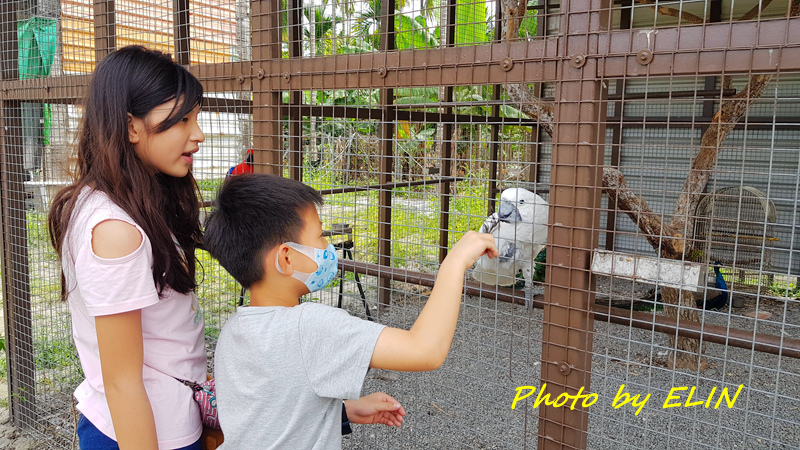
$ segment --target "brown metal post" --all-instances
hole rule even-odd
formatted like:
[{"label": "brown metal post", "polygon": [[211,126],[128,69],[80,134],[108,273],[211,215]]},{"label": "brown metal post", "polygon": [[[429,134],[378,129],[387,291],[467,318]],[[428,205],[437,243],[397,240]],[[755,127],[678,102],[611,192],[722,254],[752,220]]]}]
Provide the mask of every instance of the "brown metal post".
[{"label": "brown metal post", "polygon": [[[394,122],[394,89],[384,88],[380,92],[380,100],[383,112],[380,127],[381,149],[379,184],[389,183],[392,179],[395,131]],[[389,189],[380,189],[379,194],[378,262],[381,266],[391,266],[392,216],[391,212],[393,191]],[[381,28],[380,51],[385,52],[395,50],[395,31],[394,27],[395,7],[395,0],[385,0],[381,4],[380,24]],[[388,306],[391,302],[391,280],[382,277],[379,281],[378,297],[380,304]]]},{"label": "brown metal post", "polygon": [[[288,117],[290,130],[289,157],[289,170],[290,178],[301,181],[303,175],[302,160],[303,150],[302,145],[303,117],[300,113],[300,107],[302,103],[302,91],[296,90],[290,92],[290,104]],[[291,58],[297,58],[302,56],[302,21],[301,17],[302,5],[302,0],[290,0],[288,13],[289,17],[290,34],[289,53]]]},{"label": "brown metal post", "polygon": [[[10,415],[15,426],[33,426],[37,423],[35,411],[35,370],[32,334],[28,249],[23,160],[23,142],[21,102],[16,100],[2,100],[0,104],[0,210],[3,216],[0,222],[2,257],[3,289],[9,393]],[[17,2],[3,2],[0,6],[0,61],[2,73],[0,80],[13,80],[18,79]]]},{"label": "brown metal post", "polygon": [[[553,397],[565,392],[574,395],[581,389],[590,390],[593,319],[594,285],[590,270],[590,257],[598,239],[606,113],[604,87],[597,77],[597,61],[590,57],[598,52],[595,34],[609,27],[610,0],[574,0],[561,3],[562,18],[560,32],[563,36],[558,72],[562,80],[556,83],[556,106],[555,110],[550,197],[550,225],[542,342],[542,384],[547,383],[547,390]],[[587,448],[588,412],[586,408],[569,409],[544,406],[539,409],[538,449]]]},{"label": "brown metal post", "polygon": [[173,59],[181,65],[190,65],[190,17],[189,0],[173,0],[173,6],[174,52]]},{"label": "brown metal post", "polygon": [[[541,128],[537,125],[531,127],[531,137],[529,159],[530,166],[527,179],[528,183],[538,183],[539,179],[539,166],[541,147]],[[529,12],[533,7],[537,10],[536,14],[537,22],[536,35],[537,39],[544,38],[546,35],[549,10],[548,0],[543,0],[540,6],[529,7]],[[543,96],[543,83],[534,83],[532,90],[535,96],[541,99]]]},{"label": "brown metal post", "polygon": [[[623,100],[625,96],[626,83],[624,79],[620,79],[616,81],[615,95],[620,99],[614,103],[614,112],[611,125],[612,130],[611,167],[619,167],[621,156],[622,134],[622,120]],[[605,248],[608,250],[614,250],[616,242],[616,233],[617,205],[614,199],[608,198],[608,207],[605,238]],[[620,12],[620,29],[630,29],[632,17],[633,0],[623,0]]]},{"label": "brown metal post", "polygon": [[[495,196],[498,192],[497,183],[498,176],[499,148],[499,126],[495,124],[490,125],[491,133],[491,137],[489,161],[488,188],[487,216],[495,212]],[[503,6],[501,1],[497,0],[495,3],[496,16],[494,34],[494,40],[498,43],[502,38],[502,31],[503,27],[502,16]],[[500,85],[492,85],[492,100],[496,101],[500,99]],[[499,117],[499,104],[493,104],[492,109],[492,117]]]},{"label": "brown metal post", "polygon": [[116,50],[116,25],[115,0],[94,0],[94,23],[95,59],[98,63],[109,54]]},{"label": "brown metal post", "polygon": [[[720,91],[716,96],[716,98],[709,96],[703,100],[702,109],[704,118],[712,118],[716,111],[716,102],[719,101],[725,86],[724,85],[719,87]],[[722,7],[721,0],[711,0],[709,6],[709,17],[708,21],[712,23],[717,23],[721,21],[722,15]],[[717,88],[717,76],[706,76],[704,79],[704,91],[711,91]],[[708,128],[707,124],[700,127],[700,135],[702,136]],[[723,77],[719,77],[722,83]],[[693,210],[690,214],[694,214]]]},{"label": "brown metal post", "polygon": [[252,20],[252,68],[254,72],[253,87],[253,114],[254,172],[281,175],[282,151],[281,112],[281,100],[279,90],[270,90],[269,82],[273,61],[281,59],[280,36],[280,0],[251,0]]},{"label": "brown metal post", "polygon": [[[438,259],[440,263],[446,258],[448,252],[450,215],[451,183],[441,183],[440,188],[439,242]],[[441,154],[441,171],[440,176],[445,177],[454,176],[453,169],[453,149],[454,141],[453,137],[454,127],[452,123],[446,122],[443,127]],[[445,27],[447,27],[445,47],[453,47],[455,43],[456,0],[448,0],[447,7],[447,14]],[[445,97],[443,101],[449,104],[440,111],[451,115],[454,109],[450,105],[453,100],[454,90],[453,86],[446,86],[445,91]]]},{"label": "brown metal post", "polygon": [[[446,257],[448,252],[449,234],[451,191],[452,184],[448,182],[443,182],[440,186],[440,204],[439,227],[439,244],[438,259],[441,264]],[[448,122],[443,125],[443,131],[441,153],[441,171],[440,176],[444,178],[454,176],[453,157],[453,136],[454,128],[452,123]],[[445,102],[452,102],[454,89],[451,85],[445,88]],[[444,112],[448,114],[452,113],[452,107],[448,106]]]}]

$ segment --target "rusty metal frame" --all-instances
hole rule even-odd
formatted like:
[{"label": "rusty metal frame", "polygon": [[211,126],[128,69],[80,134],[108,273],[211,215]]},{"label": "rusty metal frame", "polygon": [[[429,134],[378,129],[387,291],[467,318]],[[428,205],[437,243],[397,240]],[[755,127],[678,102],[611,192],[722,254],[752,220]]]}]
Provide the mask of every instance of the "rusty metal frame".
[{"label": "rusty metal frame", "polygon": [[281,174],[282,137],[281,132],[281,104],[280,91],[269,89],[266,84],[269,79],[265,74],[274,72],[275,62],[281,59],[280,38],[280,0],[268,0],[264,1],[252,0],[251,5],[253,42],[252,51],[255,76],[253,83],[253,122],[254,168],[257,173]]},{"label": "rusty metal frame", "polygon": [[[449,234],[451,191],[455,184],[443,183],[440,186],[439,210],[439,242],[438,259],[441,263],[447,255]],[[454,165],[453,166],[454,126],[451,120],[439,120],[438,123],[443,125],[440,161],[441,161],[441,177],[447,177],[453,175]],[[450,48],[455,47],[456,0],[447,0],[447,21],[445,25],[448,30],[446,37],[445,47]],[[453,109],[452,105],[454,93],[454,86],[445,86],[444,91],[444,101],[448,103],[444,108],[440,108],[440,112],[445,116],[453,115]],[[499,118],[499,113],[493,115]]]},{"label": "rusty metal frame", "polygon": [[175,61],[182,65],[190,65],[190,9],[189,0],[173,0],[173,22],[174,36],[173,40],[175,49],[173,57]]},{"label": "rusty metal frame", "polygon": [[113,50],[111,49],[116,49],[116,15],[115,0],[94,0],[95,61],[99,62]]},{"label": "rusty metal frame", "polygon": [[[383,114],[380,126],[381,149],[379,183],[386,184],[392,181],[395,130],[394,121],[394,90],[388,87],[380,89],[380,102]],[[391,267],[392,207],[392,191],[388,189],[380,189],[378,195],[379,199],[378,220],[378,263],[383,266]],[[383,0],[381,4],[380,39],[380,49],[382,53],[388,54],[396,48],[395,39],[395,0]],[[378,289],[378,300],[381,305],[389,305],[391,301],[391,280],[380,277]]]},{"label": "rusty metal frame", "polygon": [[[776,355],[800,359],[800,339],[796,339],[761,333],[755,333],[751,330],[736,329],[690,321],[681,320],[679,326],[676,320],[666,316],[597,304],[592,304],[591,313],[594,319],[601,321],[669,335],[676,335],[734,347]],[[386,268],[375,264],[357,261],[345,260],[340,265],[344,270],[370,276],[382,277],[411,284],[433,287],[436,278],[432,274],[396,268]],[[525,297],[521,291],[508,288],[498,288],[468,280],[465,284],[465,294],[473,296],[477,296],[506,303],[525,305]],[[543,296],[533,297],[533,308],[543,309],[547,306]]]},{"label": "rusty metal frame", "polygon": [[[289,114],[282,114],[282,116],[288,115],[290,119],[290,127],[289,162],[290,178],[297,180],[302,180],[302,165],[303,115],[298,111],[302,104],[302,91],[292,91],[290,94],[290,101]],[[302,21],[301,17],[302,5],[302,0],[289,0],[288,21],[290,29],[289,55],[293,58],[298,58],[302,56]],[[296,110],[299,114],[293,114]]]},{"label": "rusty metal frame", "polygon": [[[0,180],[0,211],[2,215],[0,230],[2,234],[2,257],[4,322],[6,333],[6,345],[10,417],[15,426],[33,426],[36,422],[35,360],[33,346],[27,230],[23,160],[22,114],[20,100],[0,99]],[[9,80],[18,78],[16,2],[3,2],[0,6],[0,80]]]},{"label": "rusty metal frame", "polygon": [[[724,95],[711,84],[715,76],[800,70],[800,17],[658,28],[658,34],[646,35],[623,30],[608,31],[611,0],[584,0],[561,3],[561,33],[526,42],[494,43],[470,47],[455,47],[450,39],[443,48],[398,52],[394,48],[394,1],[382,1],[380,52],[302,59],[299,15],[302,0],[289,1],[290,59],[280,58],[280,0],[251,0],[253,55],[252,61],[190,66],[209,92],[252,90],[253,101],[214,99],[206,107],[222,109],[234,104],[253,115],[256,171],[281,174],[284,143],[281,128],[284,117],[290,118],[289,171],[291,178],[302,179],[302,120],[304,116],[345,117],[381,120],[381,173],[378,185],[351,188],[379,190],[379,263],[375,265],[341,260],[344,269],[379,277],[379,302],[388,305],[391,279],[432,286],[432,276],[391,268],[392,188],[437,183],[441,186],[440,259],[446,255],[450,188],[459,180],[452,176],[452,123],[491,123],[494,132],[502,122],[495,103],[492,118],[454,114],[450,105],[435,113],[401,110],[393,105],[393,88],[420,86],[446,88],[445,104],[452,104],[453,86],[556,82],[558,101],[555,113],[551,188],[551,223],[562,224],[552,228],[548,252],[550,260],[544,299],[534,299],[534,306],[545,309],[542,378],[555,394],[590,387],[593,320],[603,320],[628,326],[793,357],[800,358],[800,341],[685,321],[679,324],[668,318],[595,305],[589,264],[590,253],[599,239],[600,179],[604,141],[606,92],[599,80],[640,76],[707,75],[705,91],[691,94],[706,97],[703,117],[690,120],[670,119],[670,127],[691,126],[710,119],[714,96]],[[15,2],[2,2],[2,78],[0,82],[0,117],[3,121],[0,196],[2,202],[3,288],[5,292],[12,416],[16,424],[33,425],[35,400],[31,336],[18,331],[30,324],[23,186],[20,159],[21,139],[20,102],[46,99],[53,103],[77,103],[76,86],[88,86],[89,74],[18,81],[15,64],[16,47]],[[446,122],[439,179],[405,183],[392,181],[394,125],[396,119]],[[539,410],[539,448],[585,448],[588,418],[586,411],[544,407]],[[362,89],[366,87],[381,89],[380,108],[338,107],[302,105],[303,90]],[[97,62],[116,48],[115,0],[94,0],[95,54]],[[176,59],[183,64],[190,63],[188,0],[173,0]],[[513,302],[522,301],[515,293],[467,282],[466,293]],[[615,115],[612,163],[619,160],[618,129],[628,123],[642,124],[643,120]],[[748,127],[771,126],[772,118],[748,118]],[[654,58],[646,65],[636,55],[646,48]],[[547,2],[539,9],[542,20],[550,19]],[[281,104],[281,92],[290,91],[289,105]],[[608,236],[613,247],[613,222],[609,217]],[[717,18],[719,2],[713,0],[711,14]],[[622,99],[624,81],[617,86],[617,99]],[[797,126],[783,118],[778,128]],[[330,189],[326,194],[350,192],[346,189]],[[511,69],[502,67],[503,59],[513,61]],[[491,150],[496,172],[497,148]],[[647,117],[648,123],[658,123],[661,118]],[[449,0],[448,9],[455,9],[455,0]],[[536,130],[536,123],[522,122]]]},{"label": "rusty metal frame", "polygon": [[[560,100],[555,104],[551,166],[550,210],[549,221],[561,225],[550,228],[547,247],[548,265],[545,282],[545,303],[543,321],[541,383],[548,383],[553,396],[566,392],[572,395],[590,387],[593,332],[594,279],[590,271],[591,252],[598,245],[605,129],[607,87],[597,76],[598,60],[587,59],[587,55],[597,54],[599,49],[593,35],[609,30],[611,0],[591,0],[584,2],[562,2],[560,34],[566,37],[560,41],[559,54],[570,57],[560,59],[557,69],[560,80],[556,84],[555,97]],[[584,407],[576,410],[546,406],[539,408],[539,449],[586,448],[588,425],[588,412]]]}]

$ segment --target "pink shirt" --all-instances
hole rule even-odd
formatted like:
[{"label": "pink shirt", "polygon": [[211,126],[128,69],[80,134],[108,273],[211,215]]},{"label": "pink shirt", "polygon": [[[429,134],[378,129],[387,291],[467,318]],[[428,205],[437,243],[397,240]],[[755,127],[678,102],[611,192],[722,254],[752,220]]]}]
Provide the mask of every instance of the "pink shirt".
[{"label": "pink shirt", "polygon": [[[152,275],[152,249],[150,240],[138,225],[104,193],[84,188],[78,200],[63,247],[62,263],[72,320],[73,336],[86,378],[76,389],[77,407],[97,428],[109,437],[116,439],[103,385],[94,316],[110,315],[141,309],[144,355],[143,380],[154,415],[160,449],[173,449],[190,445],[199,439],[202,429],[198,405],[194,402],[192,390],[173,378],[204,382],[206,375],[206,359],[203,319],[195,293],[181,294],[166,288],[160,299]],[[108,259],[94,255],[91,244],[92,230],[101,222],[110,219],[122,220],[135,226],[144,238],[141,244],[133,253],[120,258]]]}]

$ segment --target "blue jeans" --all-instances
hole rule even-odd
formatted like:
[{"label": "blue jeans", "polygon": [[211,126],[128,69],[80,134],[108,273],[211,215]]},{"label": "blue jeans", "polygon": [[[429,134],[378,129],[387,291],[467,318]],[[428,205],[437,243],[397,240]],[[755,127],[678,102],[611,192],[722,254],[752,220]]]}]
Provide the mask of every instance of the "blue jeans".
[{"label": "blue jeans", "polygon": [[[99,430],[87,419],[81,415],[77,428],[77,434],[79,438],[79,446],[81,450],[120,450],[117,442],[104,434]],[[202,445],[200,439],[191,445],[175,450],[202,450]]]}]

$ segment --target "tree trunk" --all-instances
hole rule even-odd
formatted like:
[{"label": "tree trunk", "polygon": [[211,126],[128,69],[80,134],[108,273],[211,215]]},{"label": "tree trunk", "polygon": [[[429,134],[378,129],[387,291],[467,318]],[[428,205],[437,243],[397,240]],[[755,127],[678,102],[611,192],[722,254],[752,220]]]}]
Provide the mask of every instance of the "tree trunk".
[{"label": "tree trunk", "polygon": [[[667,365],[670,370],[679,369],[687,369],[693,371],[704,371],[707,367],[707,361],[702,355],[701,340],[672,335],[670,335],[670,346],[672,350],[669,355]],[[678,327],[682,321],[693,321],[698,322],[699,318],[693,292],[675,288],[661,287],[661,297],[666,304],[664,310],[667,316],[678,320]]]},{"label": "tree trunk", "polygon": [[[710,125],[701,138],[700,146],[675,207],[671,222],[667,225],[661,217],[652,211],[644,198],[629,189],[621,172],[616,168],[604,167],[603,176],[604,192],[630,217],[661,258],[679,260],[693,260],[692,247],[685,241],[692,233],[694,212],[718,159],[724,141],[755,100],[761,97],[772,78],[772,74],[751,75],[744,89],[732,97],[723,99]],[[520,110],[538,123],[542,130],[552,137],[554,103],[540,100],[525,84],[506,84],[505,88],[510,100],[520,105]],[[701,353],[702,348],[699,340],[674,336],[670,339],[673,350],[669,358],[669,368],[705,370],[707,364]],[[662,297],[667,304],[665,309],[668,316],[678,318],[679,323],[686,320],[699,321],[693,292],[670,288],[662,288]],[[502,0],[502,12],[505,26],[504,41],[511,42],[516,41],[520,19],[523,14],[522,5],[527,3],[518,0]],[[660,14],[677,17],[686,22],[698,24],[706,23],[705,18],[671,8],[657,6],[654,0],[636,0],[636,3],[653,5]],[[742,21],[757,17],[772,0],[764,0],[742,16]],[[789,17],[800,16],[800,0],[791,0],[789,7]],[[732,87],[732,77],[723,76],[722,83],[724,88]]]}]

